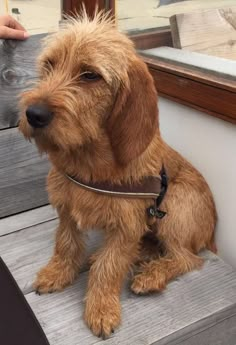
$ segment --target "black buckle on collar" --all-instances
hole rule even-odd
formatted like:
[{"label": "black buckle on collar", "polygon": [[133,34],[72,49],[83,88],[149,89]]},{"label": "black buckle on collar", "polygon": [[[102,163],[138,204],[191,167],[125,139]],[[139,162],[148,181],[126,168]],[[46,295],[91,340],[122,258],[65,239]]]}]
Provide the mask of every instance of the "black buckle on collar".
[{"label": "black buckle on collar", "polygon": [[154,206],[150,206],[147,210],[148,217],[152,218],[155,217],[159,219],[162,219],[166,214],[167,213],[158,209]]},{"label": "black buckle on collar", "polygon": [[160,205],[162,201],[163,200],[167,190],[168,186],[168,180],[166,172],[164,167],[163,165],[160,173],[161,179],[161,189],[160,194],[156,200],[156,207],[158,208]]},{"label": "black buckle on collar", "polygon": [[168,187],[168,180],[166,172],[164,166],[162,166],[162,168],[160,172],[161,180],[161,190],[159,196],[155,200],[154,205],[150,206],[147,210],[148,217],[152,218],[155,217],[159,219],[162,219],[166,214],[166,212],[160,210],[159,207],[164,198],[165,195]]}]

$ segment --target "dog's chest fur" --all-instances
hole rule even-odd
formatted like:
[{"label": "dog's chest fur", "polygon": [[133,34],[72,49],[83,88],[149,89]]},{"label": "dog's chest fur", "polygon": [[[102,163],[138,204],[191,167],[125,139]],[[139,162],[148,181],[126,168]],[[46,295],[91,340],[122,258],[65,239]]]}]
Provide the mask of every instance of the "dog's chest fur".
[{"label": "dog's chest fur", "polygon": [[[58,209],[62,207],[66,209],[76,222],[81,230],[87,230],[93,228],[111,229],[118,226],[122,223],[126,223],[126,226],[131,227],[141,218],[141,222],[145,222],[145,200],[138,200],[109,197],[88,191],[68,180],[66,176],[58,172],[53,168],[48,175],[48,189],[50,202],[54,207]],[[143,209],[143,214],[140,215],[140,209]]]}]

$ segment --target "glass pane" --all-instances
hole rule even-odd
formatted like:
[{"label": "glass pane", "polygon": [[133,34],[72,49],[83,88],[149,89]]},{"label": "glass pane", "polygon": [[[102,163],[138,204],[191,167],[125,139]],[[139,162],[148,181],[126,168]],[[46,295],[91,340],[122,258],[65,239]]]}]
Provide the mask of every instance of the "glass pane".
[{"label": "glass pane", "polygon": [[61,0],[0,0],[0,14],[9,14],[11,15],[24,26],[31,35],[36,34],[42,33],[46,33],[58,30],[59,24],[61,17]]},{"label": "glass pane", "polygon": [[116,10],[118,25],[121,31],[137,31],[156,28],[161,28],[169,26],[169,17],[175,14],[192,12],[203,9],[218,8],[236,5],[236,0],[116,0]]}]

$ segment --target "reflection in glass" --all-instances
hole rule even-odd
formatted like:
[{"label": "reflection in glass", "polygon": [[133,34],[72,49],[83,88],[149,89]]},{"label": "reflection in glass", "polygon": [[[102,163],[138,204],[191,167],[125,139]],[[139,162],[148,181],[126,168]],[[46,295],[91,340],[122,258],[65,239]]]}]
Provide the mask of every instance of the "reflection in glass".
[{"label": "reflection in glass", "polygon": [[236,1],[234,0],[116,0],[116,10],[118,26],[123,31],[132,31],[136,32],[142,30],[157,28],[161,28],[169,26],[169,17],[175,14],[191,12],[204,9],[226,7],[235,5]]},{"label": "reflection in glass", "polygon": [[59,22],[61,18],[61,0],[0,0],[0,14],[10,14],[18,21],[28,30],[31,35],[33,34],[46,33],[50,32],[57,31],[59,26]]}]

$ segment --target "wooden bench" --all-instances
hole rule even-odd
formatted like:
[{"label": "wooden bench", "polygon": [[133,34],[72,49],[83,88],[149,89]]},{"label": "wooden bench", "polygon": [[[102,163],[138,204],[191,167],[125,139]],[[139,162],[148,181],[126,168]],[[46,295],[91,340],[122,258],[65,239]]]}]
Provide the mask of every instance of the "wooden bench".
[{"label": "wooden bench", "polygon": [[[55,229],[58,221],[56,214],[48,204],[47,195],[45,191],[45,177],[49,167],[47,159],[39,156],[34,145],[27,143],[17,129],[17,95],[27,87],[26,83],[36,78],[35,59],[39,52],[42,35],[37,35],[24,42],[0,42],[0,191],[0,253],[19,285],[40,322],[48,338],[51,345],[89,345],[93,344],[132,345],[154,344],[159,345],[236,345],[236,271],[218,257],[209,252],[202,253],[206,260],[202,270],[189,273],[170,283],[164,293],[140,297],[134,295],[129,289],[129,281],[125,284],[122,294],[123,322],[121,326],[110,339],[104,341],[93,336],[84,323],[82,318],[87,277],[87,267],[85,263],[79,278],[72,286],[59,293],[39,296],[34,293],[32,283],[38,270],[48,261],[53,249]],[[88,237],[89,252],[94,251],[102,240],[93,231]]]}]

